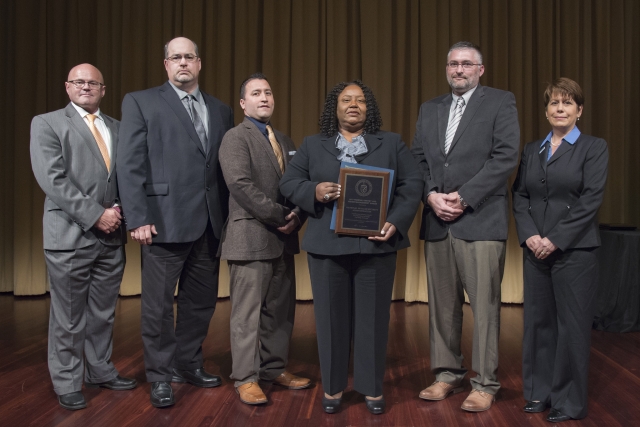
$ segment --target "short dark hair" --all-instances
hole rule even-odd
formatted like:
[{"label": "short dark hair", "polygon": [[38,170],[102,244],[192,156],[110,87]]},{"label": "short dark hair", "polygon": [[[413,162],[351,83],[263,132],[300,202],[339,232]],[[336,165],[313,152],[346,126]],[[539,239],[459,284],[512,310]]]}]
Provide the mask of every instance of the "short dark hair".
[{"label": "short dark hair", "polygon": [[264,74],[260,72],[258,72],[251,75],[246,79],[243,82],[240,87],[240,99],[244,99],[245,94],[246,86],[249,82],[256,79],[268,81],[268,80]]},{"label": "short dark hair", "polygon": [[[182,36],[177,36],[168,41],[164,46],[164,55],[165,59],[168,59],[168,46],[170,43],[172,41],[177,38],[181,38]],[[190,40],[193,44],[195,53],[199,58],[199,52],[197,44],[193,41],[189,39],[187,40]],[[186,38],[186,37],[182,37],[184,38]]]},{"label": "short dark hair", "polygon": [[458,49],[471,49],[476,51],[479,57],[479,63],[482,64],[483,62],[483,56],[481,50],[479,46],[471,42],[465,41],[461,41],[456,43],[451,46],[448,52],[447,57],[448,58],[452,51]]},{"label": "short dark hair", "polygon": [[558,94],[564,98],[571,98],[579,107],[584,105],[584,96],[581,88],[579,84],[573,80],[565,77],[560,77],[548,85],[544,93],[544,100],[545,108],[549,103],[553,94]]},{"label": "short dark hair", "polygon": [[374,95],[371,89],[359,80],[355,80],[350,82],[342,82],[337,84],[327,95],[321,116],[319,120],[320,129],[322,134],[328,137],[335,135],[338,131],[338,121],[336,116],[337,110],[337,101],[340,94],[347,86],[354,85],[359,86],[362,90],[365,96],[366,108],[366,117],[364,125],[364,129],[367,134],[375,133],[382,127],[382,121],[379,109]]}]

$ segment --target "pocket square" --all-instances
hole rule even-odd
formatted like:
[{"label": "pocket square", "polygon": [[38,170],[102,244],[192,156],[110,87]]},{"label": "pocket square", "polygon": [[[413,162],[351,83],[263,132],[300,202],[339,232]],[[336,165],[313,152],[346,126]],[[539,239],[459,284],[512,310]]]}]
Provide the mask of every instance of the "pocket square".
[{"label": "pocket square", "polygon": [[296,153],[296,151],[290,151],[287,153],[291,156],[295,155]]}]

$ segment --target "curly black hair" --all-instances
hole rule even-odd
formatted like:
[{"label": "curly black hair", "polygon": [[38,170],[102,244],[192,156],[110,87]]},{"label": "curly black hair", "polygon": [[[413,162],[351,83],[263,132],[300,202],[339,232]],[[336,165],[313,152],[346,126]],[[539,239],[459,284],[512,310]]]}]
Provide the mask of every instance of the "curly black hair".
[{"label": "curly black hair", "polygon": [[366,109],[366,117],[364,125],[364,131],[368,134],[376,133],[382,127],[382,120],[376,99],[371,89],[359,80],[355,80],[350,82],[342,82],[336,85],[327,95],[321,116],[320,115],[319,124],[321,133],[329,138],[338,132],[338,121],[336,116],[337,110],[337,101],[340,94],[347,86],[356,85],[360,87],[365,95]]}]

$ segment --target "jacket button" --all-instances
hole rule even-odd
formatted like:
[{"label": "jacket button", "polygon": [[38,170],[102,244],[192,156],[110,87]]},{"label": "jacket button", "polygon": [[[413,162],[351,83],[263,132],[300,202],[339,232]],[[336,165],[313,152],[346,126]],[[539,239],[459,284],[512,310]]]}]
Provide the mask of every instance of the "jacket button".
[{"label": "jacket button", "polygon": [[447,167],[448,167],[448,163],[445,163],[444,166]]},{"label": "jacket button", "polygon": [[206,164],[206,168],[210,168],[210,165],[208,164]]},{"label": "jacket button", "polygon": [[209,191],[210,189],[211,188],[207,186],[206,189],[206,191]]},{"label": "jacket button", "polygon": [[108,178],[108,183],[112,182],[111,181],[111,178]]},{"label": "jacket button", "polygon": [[545,197],[541,200],[543,200],[543,202],[547,202],[548,198],[547,200],[547,197]]},{"label": "jacket button", "polygon": [[546,181],[543,177],[541,180],[541,184],[542,182],[544,184]]}]

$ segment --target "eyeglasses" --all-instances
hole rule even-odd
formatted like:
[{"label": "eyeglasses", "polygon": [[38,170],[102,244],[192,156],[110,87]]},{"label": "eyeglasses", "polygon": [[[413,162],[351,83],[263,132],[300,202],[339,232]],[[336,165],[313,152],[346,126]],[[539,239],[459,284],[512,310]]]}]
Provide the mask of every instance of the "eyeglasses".
[{"label": "eyeglasses", "polygon": [[71,81],[66,82],[72,84],[78,89],[82,89],[87,83],[89,85],[90,89],[99,89],[103,86],[106,86],[103,84],[95,81],[73,80]]},{"label": "eyeglasses", "polygon": [[459,67],[457,66],[462,66],[464,70],[469,70],[473,67],[476,66],[480,66],[483,64],[476,64],[468,62],[460,63],[452,61],[446,64],[448,68],[452,69],[456,69]]},{"label": "eyeglasses", "polygon": [[187,63],[191,63],[195,61],[198,57],[199,56],[191,54],[181,55],[177,54],[167,58],[166,59],[174,63],[179,63],[182,61],[183,57]]}]

